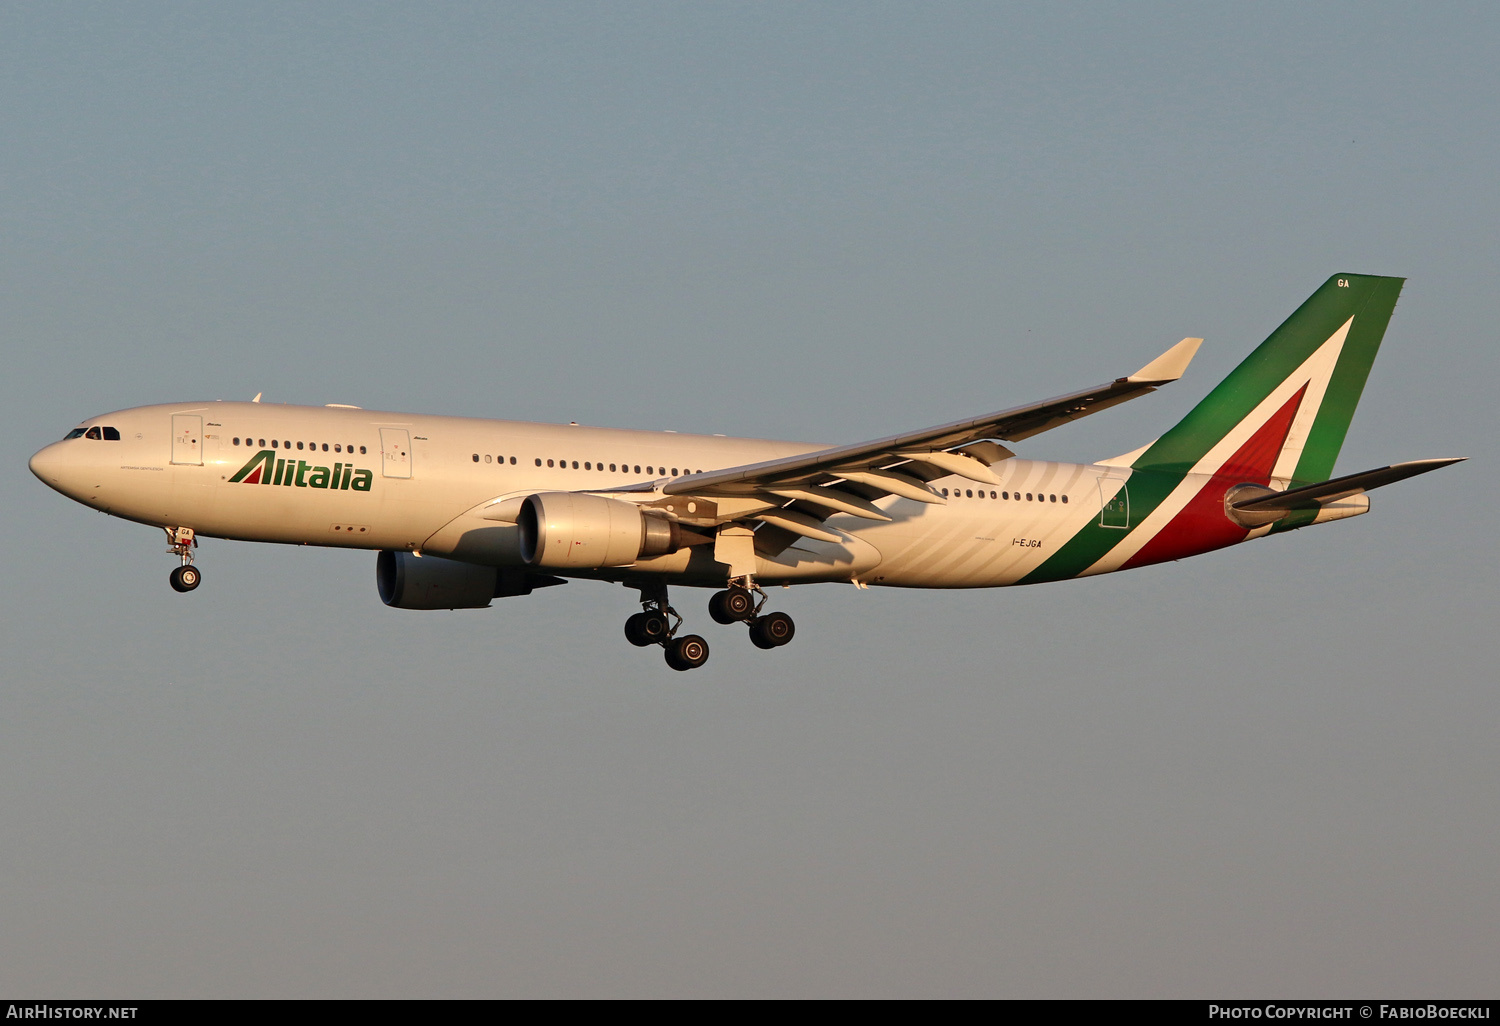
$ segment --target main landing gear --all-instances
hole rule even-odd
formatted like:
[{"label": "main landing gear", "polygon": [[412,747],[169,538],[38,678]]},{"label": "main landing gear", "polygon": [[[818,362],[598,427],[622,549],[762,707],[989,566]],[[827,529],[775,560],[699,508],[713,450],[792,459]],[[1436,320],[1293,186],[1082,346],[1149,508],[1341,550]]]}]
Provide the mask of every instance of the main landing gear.
[{"label": "main landing gear", "polygon": [[193,550],[197,544],[193,528],[178,527],[176,528],[164,528],[169,540],[169,553],[179,557],[182,563],[170,573],[169,578],[170,586],[179,593],[189,592],[197,588],[201,582],[201,573],[193,564]]},{"label": "main landing gear", "polygon": [[778,611],[762,615],[761,610],[769,599],[764,592],[749,576],[733,581],[729,588],[714,595],[709,602],[709,613],[716,622],[726,625],[741,622],[748,623],[750,639],[758,648],[768,650],[790,643],[795,633],[795,623],[789,615]]},{"label": "main landing gear", "polygon": [[641,587],[643,611],[628,618],[625,625],[625,636],[631,644],[642,647],[658,644],[664,648],[666,662],[672,669],[684,671],[702,666],[708,660],[709,650],[706,640],[697,635],[675,636],[684,620],[669,604],[665,584]]},{"label": "main landing gear", "polygon": [[[683,671],[701,666],[708,660],[709,648],[705,639],[697,635],[676,636],[684,620],[668,603],[666,585],[657,583],[640,586],[643,610],[627,619],[624,629],[627,640],[639,647],[662,645],[666,661],[673,669]],[[722,624],[747,623],[751,642],[761,649],[774,649],[791,641],[795,633],[794,621],[787,613],[775,612],[762,615],[761,611],[767,600],[766,593],[749,578],[739,578],[728,589],[714,594],[709,603],[710,617]]]}]

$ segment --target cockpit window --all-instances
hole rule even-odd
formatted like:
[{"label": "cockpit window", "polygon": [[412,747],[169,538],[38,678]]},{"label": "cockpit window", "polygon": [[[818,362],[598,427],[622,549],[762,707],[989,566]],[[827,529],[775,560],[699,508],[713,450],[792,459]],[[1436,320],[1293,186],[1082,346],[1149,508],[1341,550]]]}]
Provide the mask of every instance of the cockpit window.
[{"label": "cockpit window", "polygon": [[101,429],[97,426],[88,429],[85,435],[86,438],[91,439],[98,440],[102,438]]},{"label": "cockpit window", "polygon": [[78,438],[83,436],[85,432],[85,428],[79,427],[72,430],[66,435],[64,440],[68,440]]},{"label": "cockpit window", "polygon": [[104,440],[120,440],[120,433],[115,427],[105,426],[103,429],[103,436]]}]

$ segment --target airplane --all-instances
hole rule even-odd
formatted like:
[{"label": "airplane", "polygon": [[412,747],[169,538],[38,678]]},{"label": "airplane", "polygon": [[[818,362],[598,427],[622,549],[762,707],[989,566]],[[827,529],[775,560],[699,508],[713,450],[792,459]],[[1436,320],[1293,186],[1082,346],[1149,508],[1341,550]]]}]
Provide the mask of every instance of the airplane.
[{"label": "airplane", "polygon": [[1368,512],[1369,490],[1460,461],[1433,458],[1332,478],[1334,464],[1405,279],[1340,273],[1332,277],[1176,425],[1130,453],[1085,464],[1024,459],[1006,446],[1140,396],[1180,378],[1203,340],[1187,337],[1131,375],[1036,403],[864,442],[836,445],[369,411],[341,404],[315,407],[220,401],[143,406],[92,417],[31,457],[30,468],[46,485],[91,508],[164,530],[177,564],[169,584],[185,594],[202,581],[193,554],[201,537],[375,550],[378,594],[386,606],[414,610],[477,608],[574,579],[614,582],[639,591],[641,609],[624,623],[631,644],[662,647],[669,667],[685,671],[705,664],[710,647],[668,602],[668,585],[715,589],[708,612],[717,623],[747,625],[753,645],[772,650],[793,640],[793,619],[767,606],[765,586],[839,582],[861,587],[978,588],[1033,584],[1132,569]]}]

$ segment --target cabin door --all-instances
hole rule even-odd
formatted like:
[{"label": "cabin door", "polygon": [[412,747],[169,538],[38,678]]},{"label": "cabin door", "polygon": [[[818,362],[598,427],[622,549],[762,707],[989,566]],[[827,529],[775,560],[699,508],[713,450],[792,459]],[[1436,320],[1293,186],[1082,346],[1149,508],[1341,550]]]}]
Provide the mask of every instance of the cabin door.
[{"label": "cabin door", "polygon": [[384,477],[393,478],[408,479],[412,477],[412,468],[409,433],[406,429],[380,428],[382,456],[382,473]]},{"label": "cabin door", "polygon": [[196,415],[181,414],[172,416],[172,439],[171,464],[203,465],[202,444],[202,417]]}]

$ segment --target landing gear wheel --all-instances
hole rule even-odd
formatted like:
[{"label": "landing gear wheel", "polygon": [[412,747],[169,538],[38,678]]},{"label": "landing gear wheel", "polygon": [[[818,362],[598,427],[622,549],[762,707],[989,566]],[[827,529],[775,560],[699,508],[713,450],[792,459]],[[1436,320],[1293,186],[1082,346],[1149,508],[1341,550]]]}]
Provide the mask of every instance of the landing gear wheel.
[{"label": "landing gear wheel", "polygon": [[738,620],[742,620],[754,614],[756,605],[754,597],[749,590],[739,587],[731,587],[723,593],[722,604],[725,612]]},{"label": "landing gear wheel", "polygon": [[759,619],[751,625],[749,634],[753,644],[762,649],[770,649],[787,644],[795,635],[795,624],[790,616],[781,612],[773,612]]},{"label": "landing gear wheel", "polygon": [[719,624],[728,625],[735,623],[739,618],[734,616],[725,609],[724,600],[728,594],[726,590],[714,594],[710,599],[708,607],[711,618]]},{"label": "landing gear wheel", "polygon": [[666,616],[656,611],[643,611],[628,618],[625,624],[625,636],[630,643],[638,647],[644,647],[662,642],[670,632]]},{"label": "landing gear wheel", "polygon": [[745,588],[733,587],[727,590],[716,593],[709,601],[709,611],[712,618],[718,623],[727,625],[746,620],[753,615],[755,608],[754,596]]},{"label": "landing gear wheel", "polygon": [[666,646],[665,658],[668,665],[675,670],[684,671],[702,666],[708,660],[709,650],[706,640],[696,635],[687,635],[668,642]]},{"label": "landing gear wheel", "polygon": [[193,565],[182,565],[173,570],[169,576],[169,583],[174,590],[180,593],[190,592],[199,586],[201,582],[201,574]]}]

